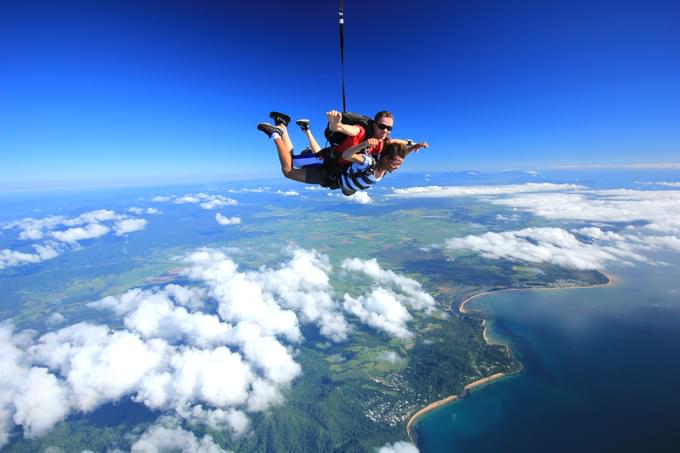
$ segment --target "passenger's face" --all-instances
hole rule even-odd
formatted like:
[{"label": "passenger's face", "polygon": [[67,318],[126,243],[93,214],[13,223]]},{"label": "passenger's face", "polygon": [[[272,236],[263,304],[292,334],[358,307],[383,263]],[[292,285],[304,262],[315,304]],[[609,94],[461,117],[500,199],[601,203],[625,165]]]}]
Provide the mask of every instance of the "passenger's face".
[{"label": "passenger's face", "polygon": [[390,132],[392,128],[394,123],[394,118],[382,117],[376,121],[373,125],[373,137],[382,140],[386,139]]},{"label": "passenger's face", "polygon": [[387,160],[387,162],[386,167],[389,172],[392,172],[396,170],[401,166],[404,161],[404,157],[396,156],[395,158],[391,160]]}]

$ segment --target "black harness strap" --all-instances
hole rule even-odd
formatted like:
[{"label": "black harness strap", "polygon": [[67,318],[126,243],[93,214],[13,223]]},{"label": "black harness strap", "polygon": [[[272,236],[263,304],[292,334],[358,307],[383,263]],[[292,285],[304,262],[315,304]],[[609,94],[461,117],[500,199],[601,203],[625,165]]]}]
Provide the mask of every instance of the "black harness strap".
[{"label": "black harness strap", "polygon": [[344,0],[339,0],[339,26],[340,46],[341,66],[342,88],[342,92],[343,112],[347,112],[346,103],[345,85],[344,72]]}]

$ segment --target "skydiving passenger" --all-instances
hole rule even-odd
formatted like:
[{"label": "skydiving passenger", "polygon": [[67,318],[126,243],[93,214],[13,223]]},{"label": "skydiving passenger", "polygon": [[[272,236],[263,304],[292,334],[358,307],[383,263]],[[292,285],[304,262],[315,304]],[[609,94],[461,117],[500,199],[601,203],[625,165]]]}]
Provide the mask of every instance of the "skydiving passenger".
[{"label": "skydiving passenger", "polygon": [[427,148],[428,144],[424,142],[407,146],[406,141],[396,139],[383,144],[393,124],[393,118],[389,112],[381,112],[376,118],[373,135],[378,135],[365,140],[365,129],[358,125],[346,125],[341,122],[342,113],[330,110],[327,114],[330,129],[347,135],[346,139],[336,147],[331,159],[320,147],[309,130],[309,120],[300,120],[296,122],[301,128],[310,142],[310,152],[294,156],[292,143],[288,134],[287,126],[290,122],[289,116],[275,112],[270,114],[277,126],[266,123],[259,123],[257,128],[274,140],[280,162],[283,175],[287,178],[300,182],[319,185],[333,189],[342,189],[344,195],[351,195],[357,191],[367,189],[373,184],[379,181],[387,174],[398,169],[408,154],[421,148]]}]

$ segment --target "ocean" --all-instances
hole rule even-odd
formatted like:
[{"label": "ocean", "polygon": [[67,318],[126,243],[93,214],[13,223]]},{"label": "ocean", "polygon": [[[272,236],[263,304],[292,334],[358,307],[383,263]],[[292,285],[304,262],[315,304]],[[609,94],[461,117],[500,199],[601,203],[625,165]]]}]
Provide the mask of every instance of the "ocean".
[{"label": "ocean", "polygon": [[615,268],[613,272],[617,281],[614,285],[606,287],[541,291],[512,291],[495,293],[478,298],[466,307],[479,310],[490,320],[490,334],[509,343],[524,365],[523,372],[488,385],[463,399],[425,415],[416,425],[420,449],[426,452],[519,452],[542,451],[560,452],[609,451],[680,451],[680,275],[677,263],[671,263],[672,256],[656,257],[667,264]]}]

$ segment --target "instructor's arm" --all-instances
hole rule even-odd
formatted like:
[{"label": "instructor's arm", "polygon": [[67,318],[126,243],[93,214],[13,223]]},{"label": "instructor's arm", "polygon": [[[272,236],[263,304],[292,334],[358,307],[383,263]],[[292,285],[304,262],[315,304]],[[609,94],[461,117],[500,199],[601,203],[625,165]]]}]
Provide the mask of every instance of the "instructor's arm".
[{"label": "instructor's arm", "polygon": [[342,113],[336,110],[332,110],[326,113],[329,124],[329,129],[334,132],[339,132],[348,136],[355,136],[359,134],[361,130],[360,127],[353,125],[347,125],[342,123]]}]

